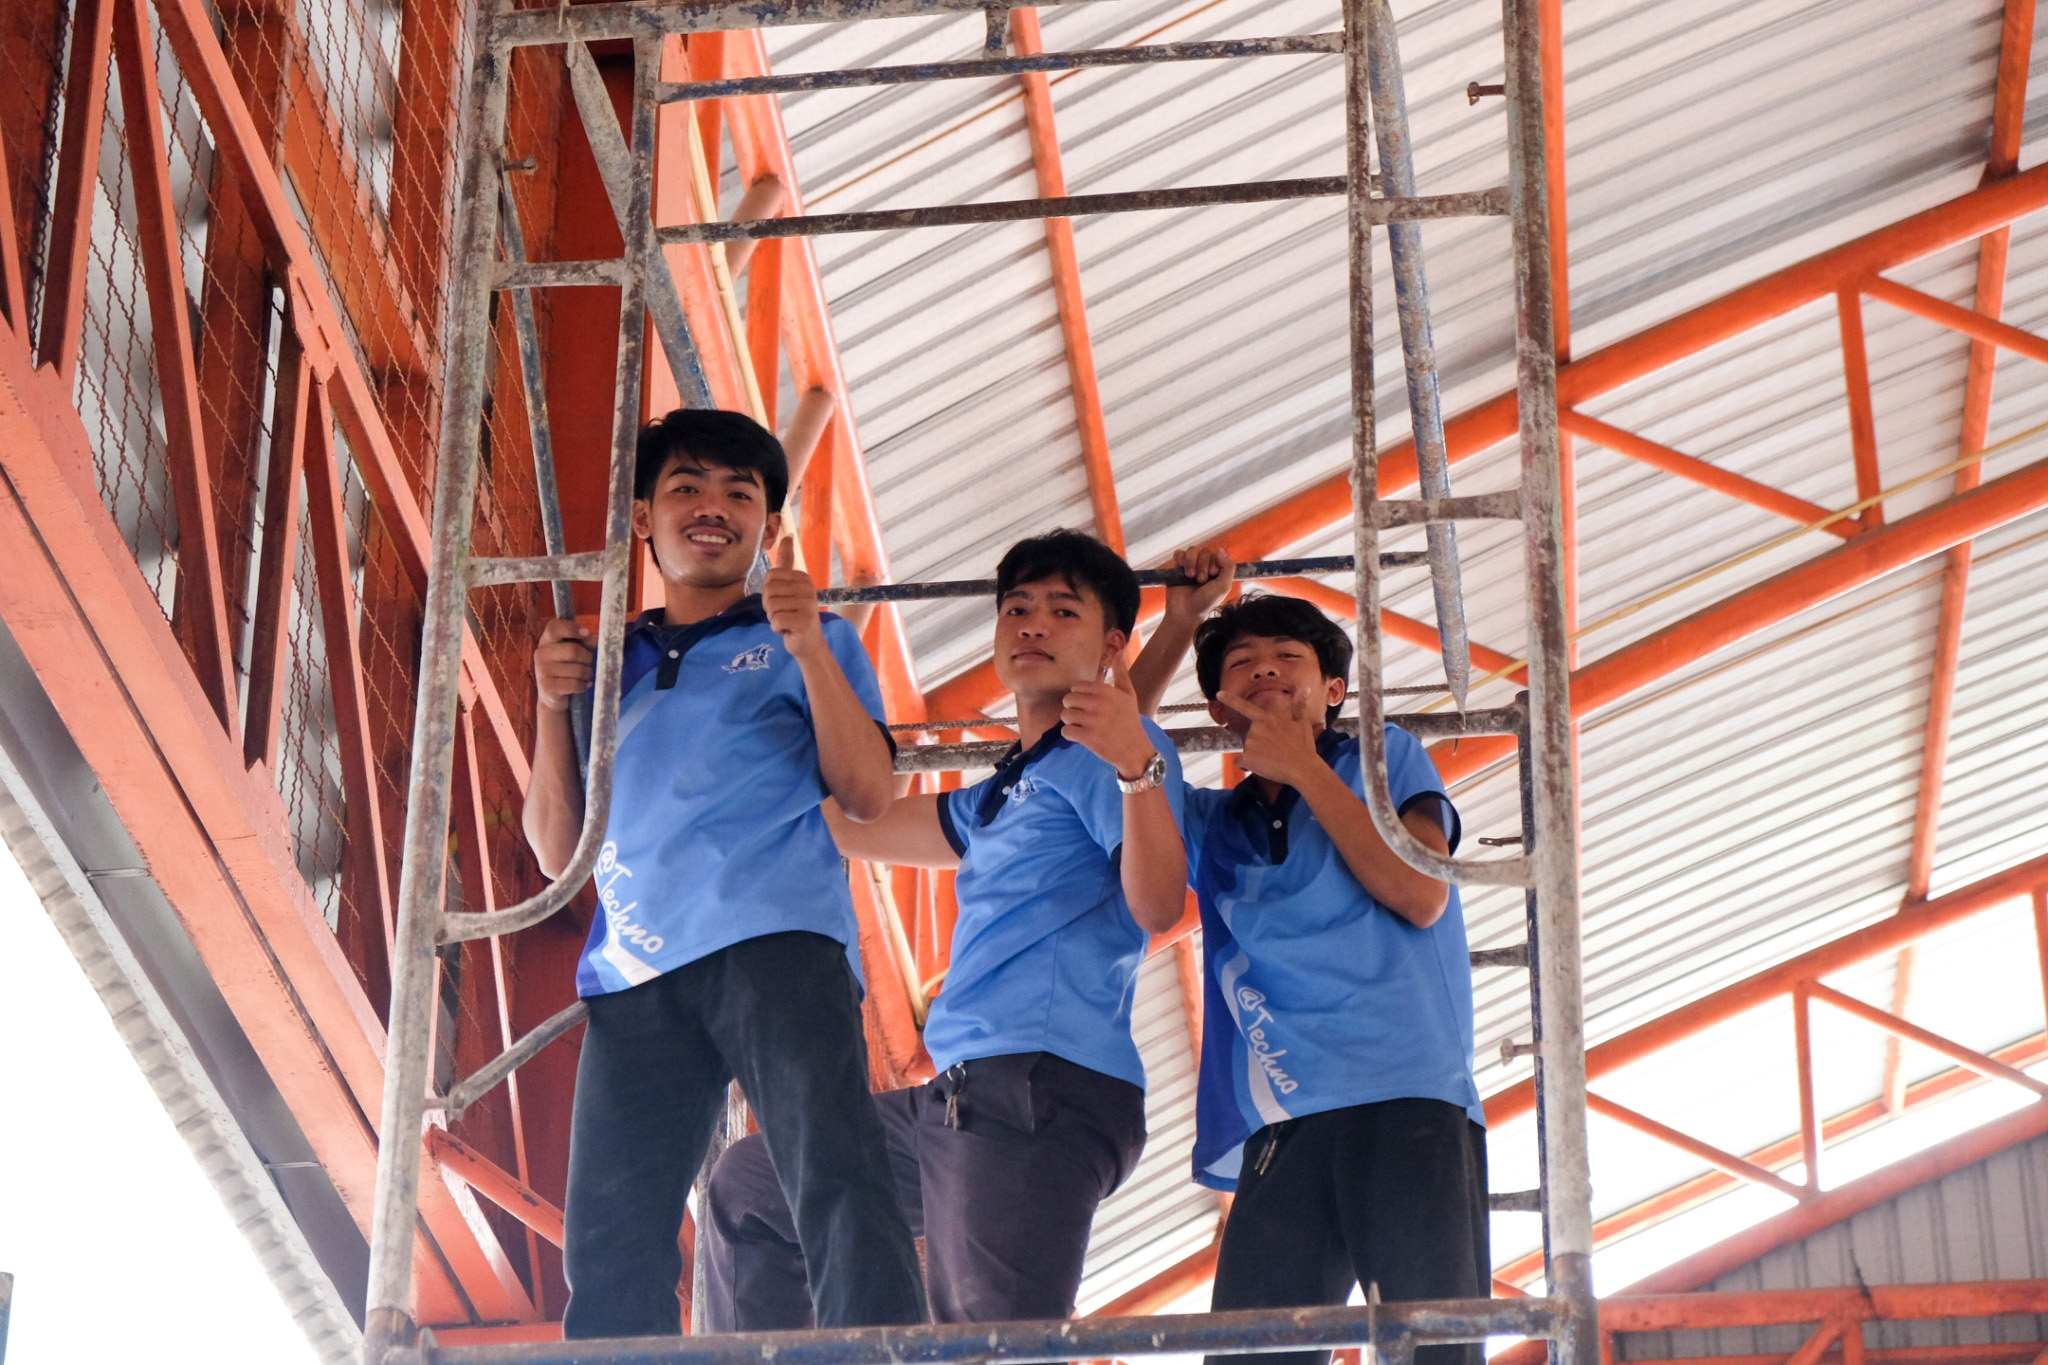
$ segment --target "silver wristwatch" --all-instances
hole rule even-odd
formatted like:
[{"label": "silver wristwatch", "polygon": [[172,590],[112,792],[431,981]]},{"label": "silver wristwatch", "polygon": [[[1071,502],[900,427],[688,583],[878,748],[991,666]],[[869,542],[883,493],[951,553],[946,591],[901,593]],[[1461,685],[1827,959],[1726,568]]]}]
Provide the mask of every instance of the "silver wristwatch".
[{"label": "silver wristwatch", "polygon": [[1136,794],[1159,788],[1164,782],[1166,771],[1166,763],[1163,755],[1155,750],[1148,762],[1135,779],[1127,780],[1117,774],[1117,786],[1123,794]]}]

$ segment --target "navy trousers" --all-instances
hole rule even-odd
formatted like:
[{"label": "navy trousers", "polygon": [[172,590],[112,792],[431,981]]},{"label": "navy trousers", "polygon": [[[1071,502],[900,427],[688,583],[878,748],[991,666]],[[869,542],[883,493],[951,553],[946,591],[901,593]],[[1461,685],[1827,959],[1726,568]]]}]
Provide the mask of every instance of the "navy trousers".
[{"label": "navy trousers", "polygon": [[[1345,1108],[1269,1125],[1247,1140],[1240,1182],[1223,1233],[1212,1298],[1212,1311],[1344,1304],[1354,1285],[1377,1283],[1382,1302],[1491,1297],[1485,1134],[1458,1106],[1436,1100],[1400,1099]],[[1208,1357],[1208,1365],[1326,1365],[1329,1351]],[[1481,1343],[1418,1347],[1415,1365],[1482,1365]]]},{"label": "navy trousers", "polygon": [[[933,1320],[946,1323],[1071,1317],[1095,1209],[1134,1169],[1145,1140],[1143,1093],[1138,1087],[1048,1054],[1036,1052],[968,1061],[923,1086],[878,1095],[901,1203],[915,1231],[924,1238]],[[752,1138],[731,1147],[713,1169],[703,1235],[707,1237],[706,1326],[715,1332],[804,1329],[814,1324],[805,1287],[807,1258],[795,1232],[771,1147]]]},{"label": "navy trousers", "polygon": [[793,1234],[808,1255],[816,1321],[825,1326],[908,1324],[925,1320],[925,1303],[916,1250],[893,1189],[883,1129],[868,1089],[868,1067],[858,994],[842,945],[820,934],[788,932],[749,939],[624,991],[592,997],[575,1090],[566,1208],[565,1271],[572,1291],[563,1328],[568,1339],[679,1333],[682,1324],[676,1291],[683,1269],[678,1240],[690,1186],[703,1159],[730,1080],[737,1078],[758,1121],[793,1216]]}]

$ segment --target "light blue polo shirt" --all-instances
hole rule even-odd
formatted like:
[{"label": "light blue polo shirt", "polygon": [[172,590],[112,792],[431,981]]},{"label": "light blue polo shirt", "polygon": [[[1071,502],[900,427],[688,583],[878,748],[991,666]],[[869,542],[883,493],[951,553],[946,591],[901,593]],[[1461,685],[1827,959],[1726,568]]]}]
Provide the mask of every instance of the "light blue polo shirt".
[{"label": "light blue polo shirt", "polygon": [[[936,1069],[987,1057],[1042,1051],[1142,1088],[1146,1077],[1130,1028],[1136,978],[1150,938],[1130,914],[1120,878],[1123,800],[1113,767],[1054,727],[1027,752],[1014,747],[991,777],[940,799],[940,826],[961,860],[956,882],[958,910],[945,986],[931,1007],[923,1039]],[[1176,749],[1159,728],[1146,720],[1145,729],[1168,766],[1164,788],[1179,820],[1183,784]]]},{"label": "light blue polo shirt", "polygon": [[[857,979],[860,974],[856,922],[843,865],[819,806],[827,794],[801,669],[767,621],[757,596],[749,596],[714,618],[670,630],[658,610],[643,614],[628,631],[610,819],[594,876],[600,905],[576,977],[580,997],[621,991],[746,939],[786,931],[812,931],[845,944]],[[822,613],[825,640],[864,707],[880,723],[884,713],[876,679],[853,628],[837,615]]]},{"label": "light blue polo shirt", "polygon": [[[1419,928],[1370,897],[1351,872],[1328,834],[1292,787],[1272,807],[1261,801],[1257,781],[1249,777],[1232,790],[1189,789],[1183,825],[1204,934],[1205,1000],[1193,1177],[1217,1189],[1235,1188],[1246,1139],[1267,1124],[1360,1104],[1403,1098],[1437,1099],[1462,1107],[1475,1122],[1485,1122],[1473,1074],[1473,1001],[1466,934],[1458,890],[1451,886],[1445,912],[1429,929]],[[1422,744],[1404,730],[1385,727],[1391,794],[1402,813],[1434,796],[1453,850],[1459,841],[1458,817]],[[1317,746],[1336,773],[1363,798],[1360,742],[1325,730]]]}]

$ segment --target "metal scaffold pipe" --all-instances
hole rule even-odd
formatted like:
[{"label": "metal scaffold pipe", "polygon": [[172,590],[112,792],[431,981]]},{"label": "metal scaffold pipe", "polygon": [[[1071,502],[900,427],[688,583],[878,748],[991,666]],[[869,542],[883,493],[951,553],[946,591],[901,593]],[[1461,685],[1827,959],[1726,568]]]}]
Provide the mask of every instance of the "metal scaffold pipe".
[{"label": "metal scaffold pipe", "polygon": [[[882,584],[824,589],[817,594],[821,605],[829,606],[989,596],[996,594],[995,579],[974,579],[895,584]],[[1351,556],[1327,556],[1250,562],[1235,568],[1235,578],[1241,582],[1352,571]],[[1140,588],[1185,586],[1192,582],[1177,569],[1138,570],[1136,576]],[[1382,568],[1414,567],[1427,562],[1423,552],[1392,552],[1381,556]]]},{"label": "metal scaffold pipe", "polygon": [[[1449,466],[1420,223],[1390,220],[1387,227],[1420,491],[1424,498],[1438,500],[1451,498]],[[1416,186],[1404,84],[1392,12],[1384,0],[1372,0],[1371,44],[1366,61],[1383,193],[1412,199]],[[1470,655],[1455,527],[1448,522],[1430,522],[1427,531],[1438,632],[1449,691],[1459,709],[1465,706],[1470,683]]]}]

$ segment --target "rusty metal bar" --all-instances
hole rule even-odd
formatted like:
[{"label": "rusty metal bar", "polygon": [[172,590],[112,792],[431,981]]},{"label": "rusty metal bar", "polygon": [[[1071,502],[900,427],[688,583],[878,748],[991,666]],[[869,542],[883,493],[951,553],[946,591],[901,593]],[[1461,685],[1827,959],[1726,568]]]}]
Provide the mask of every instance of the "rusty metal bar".
[{"label": "rusty metal bar", "polygon": [[[993,596],[997,588],[994,578],[876,585],[821,590],[817,596],[823,606],[985,596]],[[1350,572],[1354,564],[1351,556],[1326,556],[1258,561],[1237,566],[1234,577],[1239,581],[1298,577],[1310,574]],[[1189,581],[1180,571],[1173,569],[1136,571],[1139,587],[1183,586]],[[1388,552],[1379,556],[1382,568],[1406,568],[1428,562],[1423,552]]]},{"label": "rusty metal bar", "polygon": [[490,264],[495,256],[498,148],[504,130],[509,64],[488,44],[473,59],[465,146],[462,151],[463,215],[452,280],[449,394],[433,502],[432,558],[427,586],[395,946],[366,1303],[364,1357],[366,1365],[377,1365],[413,1341],[417,1325],[409,1232],[417,1216],[420,1168],[419,1138],[424,1115],[438,968],[435,951],[449,822],[456,715],[467,585],[465,568],[472,527],[489,340]]},{"label": "rusty metal bar", "polygon": [[[1383,718],[1423,739],[1451,739],[1515,733],[1521,722],[1521,712],[1516,706],[1483,711],[1400,713]],[[898,751],[895,770],[899,773],[955,771],[994,766],[1015,743],[1007,739],[904,747]],[[1163,732],[1180,753],[1234,753],[1241,748],[1241,739],[1224,726],[1182,728]],[[1331,724],[1334,732],[1357,734],[1358,720],[1345,716]],[[1459,863],[1460,875],[1471,880],[1474,867],[1482,870],[1508,861],[1498,859],[1493,863]],[[1510,965],[1504,958],[1498,965]]]},{"label": "rusty metal bar", "polygon": [[[661,228],[659,236],[664,245],[763,238],[813,236],[1009,222],[1110,213],[1152,211],[1340,196],[1347,194],[1346,177],[1317,177],[1217,185],[764,219],[745,222],[727,221]],[[1375,223],[1420,219],[1505,215],[1508,196],[1502,188],[1452,194],[1401,198],[1363,196],[1365,214]]]},{"label": "rusty metal bar", "polygon": [[684,403],[696,407],[713,406],[708,379],[687,324],[678,288],[664,253],[656,248],[637,253],[631,245],[653,223],[651,191],[640,202],[651,174],[651,154],[640,156],[623,139],[611,101],[593,57],[583,43],[570,43],[565,56],[571,92],[585,128],[586,139],[627,247],[628,259],[639,265],[637,284],[649,310],[674,382]]},{"label": "rusty metal bar", "polygon": [[426,1108],[443,1112],[450,1123],[455,1122],[485,1094],[508,1078],[512,1073],[588,1016],[588,1004],[580,998],[528,1032],[504,1052],[452,1087],[446,1094],[430,1100]]},{"label": "rusty metal bar", "polygon": [[573,616],[573,606],[559,601],[571,581],[603,581],[610,557],[606,550],[572,553],[555,552],[540,556],[522,557],[479,558],[471,561],[468,574],[471,587],[478,587],[537,582],[552,582],[559,590],[557,601],[558,615]]},{"label": "rusty metal bar", "polygon": [[501,290],[519,291],[542,288],[608,286],[617,288],[625,283],[629,268],[624,261],[616,259],[530,262],[526,261],[506,261],[489,268],[494,287]]},{"label": "rusty metal bar", "polygon": [[[514,46],[657,36],[697,32],[979,12],[987,10],[990,0],[772,0],[713,0],[709,3],[647,5],[625,0],[557,8],[500,11],[479,28],[479,40]],[[1056,0],[1061,4],[1087,3],[1091,0]]]},{"label": "rusty metal bar", "polygon": [[838,1329],[699,1337],[639,1337],[597,1342],[550,1342],[441,1347],[428,1343],[385,1356],[390,1365],[566,1365],[600,1361],[620,1365],[935,1365],[944,1362],[1003,1362],[1007,1365],[1248,1350],[1258,1352],[1368,1344],[1383,1352],[1405,1352],[1416,1344],[1479,1341],[1490,1335],[1551,1337],[1566,1329],[1572,1310],[1550,1298],[1435,1301],[1115,1318]]},{"label": "rusty metal bar", "polygon": [[[544,551],[551,557],[565,554],[565,539],[536,314],[530,290],[511,290],[514,337],[524,393]],[[509,179],[500,177],[500,232],[508,262],[527,261],[523,229]],[[588,697],[571,698],[569,714],[578,755],[588,754],[591,718]],[[566,619],[575,616],[573,589],[565,578],[552,579],[551,598],[556,617]]]},{"label": "rusty metal bar", "polygon": [[[1388,233],[1420,491],[1427,500],[1448,500],[1452,495],[1420,225],[1411,221],[1389,222]],[[1367,59],[1372,114],[1384,193],[1413,198],[1416,186],[1403,76],[1393,15],[1385,0],[1373,0]],[[1427,537],[1437,627],[1448,687],[1458,709],[1464,709],[1470,685],[1470,642],[1465,616],[1455,526],[1435,520],[1427,525]]]},{"label": "rusty metal bar", "polygon": [[750,77],[663,85],[658,96],[664,101],[684,101],[872,87],[945,80],[1018,75],[1079,69],[1263,56],[1335,55],[1342,52],[1342,35],[1334,32],[1301,36],[1160,44],[1105,49],[1021,55],[990,60],[928,63]]}]

